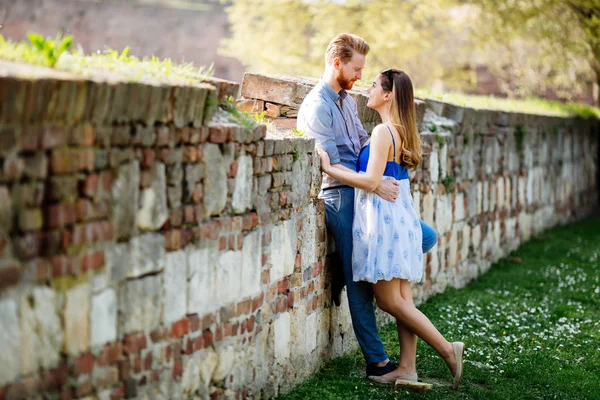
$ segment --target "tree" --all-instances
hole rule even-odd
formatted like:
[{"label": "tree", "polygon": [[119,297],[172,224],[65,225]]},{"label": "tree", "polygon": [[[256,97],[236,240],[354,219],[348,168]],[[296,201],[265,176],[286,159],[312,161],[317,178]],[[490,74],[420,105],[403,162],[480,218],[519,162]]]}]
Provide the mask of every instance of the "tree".
[{"label": "tree", "polygon": [[592,82],[600,81],[600,0],[328,0],[282,0],[275,2],[264,0],[232,0],[227,8],[233,36],[224,42],[223,52],[238,58],[252,70],[259,72],[319,76],[323,70],[324,52],[329,40],[340,32],[352,32],[364,37],[371,46],[365,76],[372,77],[380,70],[391,66],[406,70],[417,86],[468,91],[478,85],[475,67],[485,66],[498,79],[505,94],[517,97],[555,93],[566,100],[589,89]]},{"label": "tree", "polygon": [[508,1],[486,0],[456,0],[455,4],[475,6],[476,17],[480,22],[471,31],[475,38],[473,43],[493,48],[495,53],[503,56],[495,58],[486,57],[493,72],[508,82],[507,75],[512,75],[512,80],[522,83],[526,80],[530,82],[530,88],[525,87],[524,94],[530,94],[532,88],[539,93],[551,88],[567,99],[569,94],[581,89],[586,82],[594,81],[600,86],[600,0],[538,0],[534,1],[520,0]]},{"label": "tree", "polygon": [[390,0],[369,1],[349,0],[344,2],[319,0],[314,1],[284,0],[275,2],[268,0],[234,0],[227,9],[231,27],[232,37],[223,42],[222,51],[227,55],[238,58],[251,70],[265,73],[305,75],[316,77],[322,73],[324,66],[324,55],[328,42],[336,35],[343,32],[351,32],[364,37],[371,46],[365,76],[372,79],[379,70],[392,66],[406,69],[417,83],[424,84],[444,77],[449,69],[456,70],[454,62],[463,62],[459,52],[467,49],[452,47],[451,42],[455,38],[446,31],[452,30],[452,21],[437,0],[404,1]]}]

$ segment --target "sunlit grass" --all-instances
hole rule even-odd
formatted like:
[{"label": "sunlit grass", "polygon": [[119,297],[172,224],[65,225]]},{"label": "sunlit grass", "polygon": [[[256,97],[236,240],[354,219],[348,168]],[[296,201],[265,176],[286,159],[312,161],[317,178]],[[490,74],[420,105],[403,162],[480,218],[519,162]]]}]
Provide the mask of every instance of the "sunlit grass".
[{"label": "sunlit grass", "polygon": [[[417,370],[422,380],[434,383],[434,389],[426,394],[394,393],[392,388],[371,383],[364,378],[364,360],[359,352],[330,361],[323,369],[296,390],[281,398],[288,399],[318,398],[323,399],[390,399],[399,398],[454,399],[600,399],[600,261],[600,219],[592,217],[586,221],[548,231],[523,246],[508,258],[500,261],[485,275],[462,290],[447,290],[444,294],[435,296],[419,307],[449,340],[462,340],[467,344],[464,379],[459,392],[450,389],[450,375],[444,363],[431,347],[419,340],[417,355]],[[381,338],[392,359],[397,361],[399,354],[395,325],[389,324],[381,329]]]},{"label": "sunlit grass", "polygon": [[48,57],[47,53],[52,50],[53,42],[49,37],[45,44],[36,46],[33,42],[22,42],[16,43],[5,39],[0,36],[0,58],[5,60],[22,62],[50,67],[88,77],[103,73],[110,73],[128,81],[152,84],[182,85],[191,86],[204,82],[213,76],[213,66],[205,67],[206,66],[196,67],[191,63],[176,64],[169,59],[160,59],[154,56],[141,58],[129,55],[129,48],[124,49],[121,53],[110,49],[87,55],[80,50],[52,52],[53,58]]},{"label": "sunlit grass", "polygon": [[588,105],[575,103],[564,103],[537,98],[521,99],[513,99],[490,96],[470,95],[456,92],[440,93],[435,92],[425,89],[415,89],[415,97],[423,99],[431,99],[453,104],[464,107],[505,111],[566,117],[571,116],[579,116],[585,118],[595,118],[600,119],[600,108]]}]

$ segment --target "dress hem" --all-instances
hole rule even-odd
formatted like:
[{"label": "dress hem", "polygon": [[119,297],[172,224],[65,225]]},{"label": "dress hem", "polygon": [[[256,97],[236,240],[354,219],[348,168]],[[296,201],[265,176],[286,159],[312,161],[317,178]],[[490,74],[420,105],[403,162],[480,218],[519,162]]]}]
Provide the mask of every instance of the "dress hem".
[{"label": "dress hem", "polygon": [[371,283],[376,283],[379,281],[390,281],[393,279],[403,279],[412,282],[418,283],[422,280],[422,276],[417,280],[418,279],[411,280],[410,278],[399,276],[392,276],[388,278],[383,278],[375,280],[363,279],[353,279],[354,282],[358,282],[363,281]]}]

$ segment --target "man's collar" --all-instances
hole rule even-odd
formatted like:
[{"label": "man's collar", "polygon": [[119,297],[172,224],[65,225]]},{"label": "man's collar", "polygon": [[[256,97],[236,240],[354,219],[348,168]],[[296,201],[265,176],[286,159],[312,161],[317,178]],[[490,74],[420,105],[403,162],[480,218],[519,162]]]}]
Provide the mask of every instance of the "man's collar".
[{"label": "man's collar", "polygon": [[321,78],[319,82],[322,86],[324,91],[329,98],[335,102],[337,102],[340,98],[344,99],[346,97],[347,93],[345,90],[341,90],[339,94],[323,79]]}]

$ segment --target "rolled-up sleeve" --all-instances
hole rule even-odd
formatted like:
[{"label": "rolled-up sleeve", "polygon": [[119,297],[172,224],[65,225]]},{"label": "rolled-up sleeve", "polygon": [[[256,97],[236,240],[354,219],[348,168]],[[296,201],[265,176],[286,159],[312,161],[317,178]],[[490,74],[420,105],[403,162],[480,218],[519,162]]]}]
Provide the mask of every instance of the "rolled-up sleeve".
[{"label": "rolled-up sleeve", "polygon": [[331,164],[340,164],[340,158],[335,139],[335,135],[333,131],[333,117],[330,108],[323,102],[315,102],[311,104],[307,104],[303,114],[303,118],[299,118],[299,129],[303,130],[311,137],[315,138],[317,143],[322,146],[329,155]]}]

